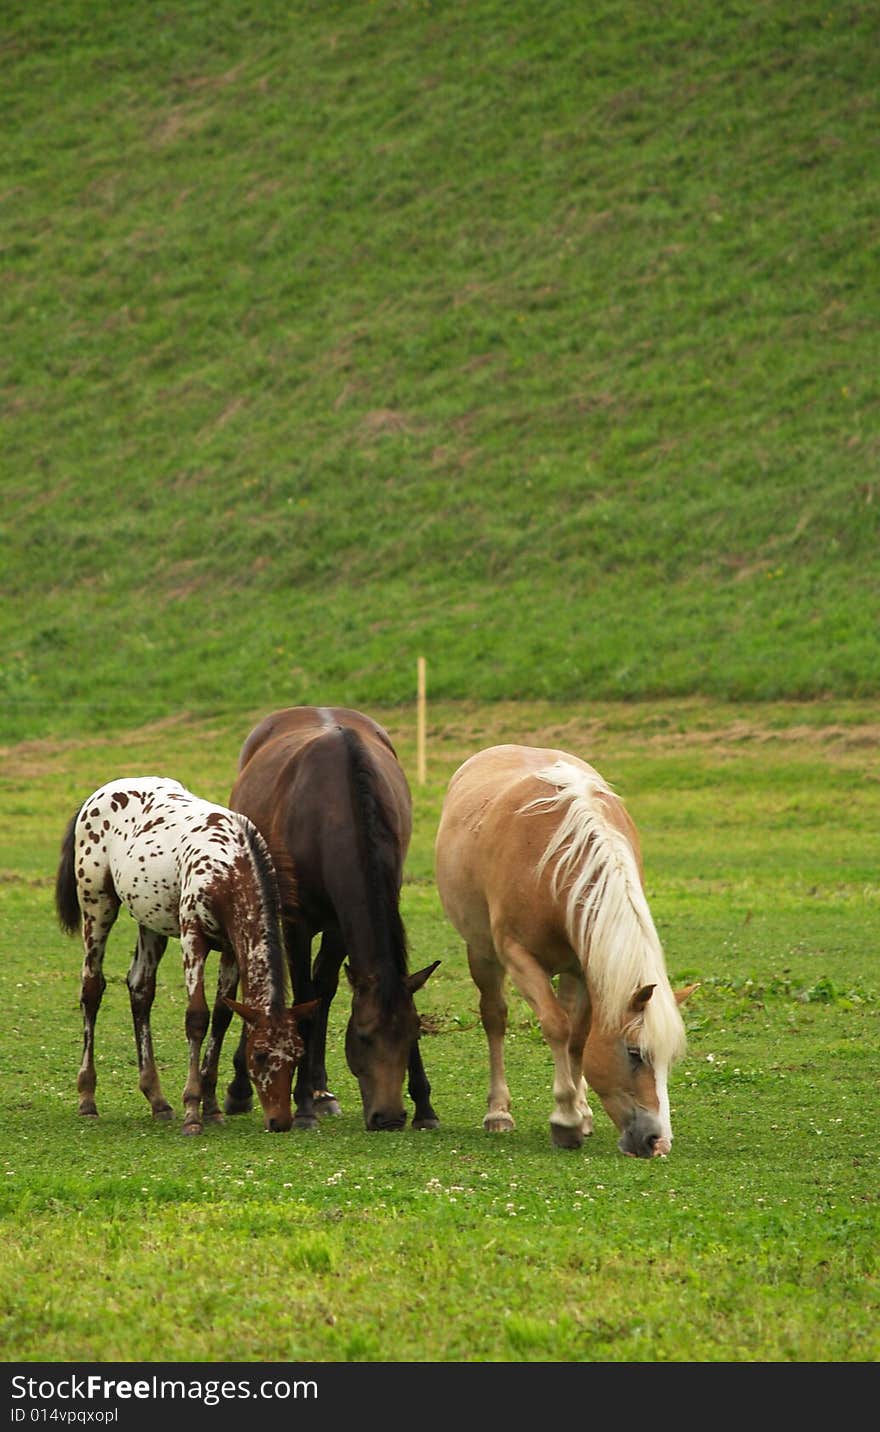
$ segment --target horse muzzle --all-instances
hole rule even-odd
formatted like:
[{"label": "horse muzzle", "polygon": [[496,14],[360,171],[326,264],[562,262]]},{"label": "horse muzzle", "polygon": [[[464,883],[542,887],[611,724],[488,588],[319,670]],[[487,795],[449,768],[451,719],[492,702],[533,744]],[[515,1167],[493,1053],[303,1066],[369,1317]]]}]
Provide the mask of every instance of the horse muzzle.
[{"label": "horse muzzle", "polygon": [[404,1110],[397,1114],[390,1114],[378,1109],[365,1118],[366,1129],[370,1132],[379,1131],[399,1131],[406,1125],[406,1114]]},{"label": "horse muzzle", "polygon": [[292,1124],[292,1116],[289,1110],[285,1113],[279,1114],[266,1114],[264,1121],[264,1131],[274,1133],[288,1132]]},{"label": "horse muzzle", "polygon": [[625,1155],[633,1157],[648,1158],[663,1156],[669,1153],[672,1141],[662,1133],[659,1123],[652,1115],[639,1111],[625,1127],[618,1143],[618,1149]]}]

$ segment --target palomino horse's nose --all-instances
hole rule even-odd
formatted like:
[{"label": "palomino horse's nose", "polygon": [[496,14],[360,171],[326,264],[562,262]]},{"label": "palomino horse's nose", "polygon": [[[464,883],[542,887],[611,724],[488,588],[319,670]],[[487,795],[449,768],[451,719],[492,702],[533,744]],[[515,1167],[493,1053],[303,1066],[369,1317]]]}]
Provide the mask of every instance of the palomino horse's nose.
[{"label": "palomino horse's nose", "polygon": [[635,1157],[650,1158],[669,1152],[669,1141],[662,1136],[658,1123],[652,1116],[640,1111],[633,1118],[624,1130],[618,1144],[619,1150],[626,1155]]},{"label": "palomino horse's nose", "polygon": [[397,1131],[404,1127],[406,1120],[405,1111],[399,1114],[388,1114],[381,1111],[374,1111],[367,1121],[367,1131]]}]

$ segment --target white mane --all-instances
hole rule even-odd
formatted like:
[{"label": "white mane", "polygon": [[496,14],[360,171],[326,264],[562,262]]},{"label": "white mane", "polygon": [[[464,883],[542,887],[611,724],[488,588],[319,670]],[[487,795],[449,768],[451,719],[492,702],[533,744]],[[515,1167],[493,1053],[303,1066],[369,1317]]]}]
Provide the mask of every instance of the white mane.
[{"label": "white mane", "polygon": [[620,1027],[635,992],[644,985],[656,986],[644,1010],[644,1019],[634,1025],[631,1036],[651,1063],[669,1066],[685,1052],[685,1028],[668,979],[661,945],[643,890],[635,854],[627,838],[611,823],[599,795],[614,798],[610,787],[600,778],[562,759],[535,774],[536,778],[554,787],[556,793],[530,801],[521,811],[559,811],[560,821],[537,866],[538,875],[554,860],[551,887],[554,894],[566,883],[565,921],[569,939],[581,958],[594,1003],[594,1011],[607,1027]]}]

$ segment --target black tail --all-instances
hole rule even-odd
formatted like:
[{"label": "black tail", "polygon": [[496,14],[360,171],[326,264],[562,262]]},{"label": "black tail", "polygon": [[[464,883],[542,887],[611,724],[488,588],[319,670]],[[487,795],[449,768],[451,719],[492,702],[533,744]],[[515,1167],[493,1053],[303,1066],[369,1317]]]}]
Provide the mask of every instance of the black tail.
[{"label": "black tail", "polygon": [[75,934],[80,928],[81,913],[78,895],[74,864],[75,829],[81,806],[70,819],[61,846],[61,856],[56,877],[55,894],[56,911],[61,928],[68,934]]},{"label": "black tail", "polygon": [[376,788],[376,773],[365,745],[354,728],[342,728],[342,738],[348,757],[354,816],[360,831],[371,920],[377,939],[379,958],[380,998],[389,999],[407,972],[408,955],[406,934],[399,908],[399,878],[401,862],[399,842]]}]

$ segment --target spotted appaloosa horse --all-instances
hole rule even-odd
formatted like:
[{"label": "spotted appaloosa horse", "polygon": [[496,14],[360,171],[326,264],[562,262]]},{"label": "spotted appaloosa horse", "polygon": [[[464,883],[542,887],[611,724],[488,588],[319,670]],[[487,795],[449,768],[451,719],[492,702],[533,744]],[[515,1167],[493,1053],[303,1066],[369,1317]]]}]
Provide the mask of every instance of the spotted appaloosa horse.
[{"label": "spotted appaloosa horse", "polygon": [[[204,992],[205,959],[210,950],[220,951],[219,996],[245,1020],[247,1061],[263,1107],[267,1131],[290,1129],[292,1074],[304,1049],[296,1021],[313,1012],[314,1005],[285,1007],[285,963],[281,944],[277,888],[272,863],[261,836],[246,818],[195,796],[176,781],[153,776],[114,780],[95,791],[71,818],[63,839],[56,881],[56,908],[62,928],[72,935],[81,928],[84,951],[80,998],[84,1022],[83,1058],[77,1081],[80,1114],[96,1116],[94,1049],[95,1022],[105,987],[103,961],[108,935],[123,904],[138,925],[137,942],[127,978],[139,1067],[139,1085],[157,1118],[170,1118],[173,1110],[163,1096],[153,1054],[150,1015],[155,993],[157,968],[170,936],[180,937],[188,1002],[185,1020],[190,1069],[184,1091],[184,1134],[201,1133],[203,1120],[218,1121],[222,1118],[215,1095],[219,1046],[207,1050],[204,1069],[198,1061],[210,1018]],[[240,976],[243,1002],[233,1000]]]},{"label": "spotted appaloosa horse", "polygon": [[[265,837],[278,873],[285,941],[296,999],[321,1001],[314,1021],[303,1026],[306,1051],[296,1077],[294,1127],[314,1128],[319,1114],[340,1112],[337,1100],[327,1089],[325,1047],[328,1015],[344,959],[353,996],[345,1043],[348,1066],[358,1081],[367,1130],[395,1130],[407,1122],[401,1089],[407,1072],[415,1129],[438,1126],[419,1047],[420,1023],[413,999],[440,961],[408,974],[407,941],[399,907],[404,862],[412,829],[412,801],[406,777],[387,732],[367,715],[347,708],[302,706],[284,709],[267,716],[245,739],[229,804],[249,817]],[[248,1106],[249,1090],[239,1051],[225,1106],[228,1113]],[[312,964],[311,941],[320,933],[320,946]]]},{"label": "spotted appaloosa horse", "polygon": [[[436,840],[436,874],[441,901],[448,918],[466,943],[471,974],[480,992],[480,1012],[489,1047],[490,1087],[484,1127],[495,1132],[514,1128],[502,1054],[507,1011],[502,988],[508,974],[535,1012],[554,1059],[554,1109],[550,1119],[552,1142],[566,1148],[579,1147],[594,1126],[587,1085],[593,1088],[621,1135],[618,1146],[623,1153],[645,1158],[669,1153],[672,1138],[666,1073],[685,1049],[685,1033],[679,1007],[696,986],[672,992],[660,944],[644,893],[639,839],[626,809],[598,772],[578,757],[554,749],[502,744],[476,753],[455,772],[447,790]],[[550,981],[558,975],[558,993]]]}]

